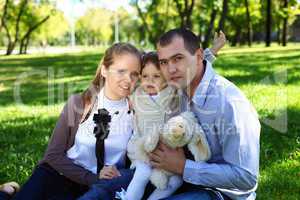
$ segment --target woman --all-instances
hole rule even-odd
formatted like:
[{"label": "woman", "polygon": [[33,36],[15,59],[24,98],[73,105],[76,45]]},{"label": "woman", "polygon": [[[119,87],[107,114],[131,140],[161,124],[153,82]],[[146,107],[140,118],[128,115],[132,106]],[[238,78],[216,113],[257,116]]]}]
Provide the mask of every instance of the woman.
[{"label": "woman", "polygon": [[[106,181],[120,179],[114,189],[119,189],[128,185],[133,173],[131,170],[125,168],[126,147],[132,132],[132,115],[127,98],[134,88],[139,76],[140,66],[140,53],[134,46],[124,43],[117,43],[106,50],[102,61],[99,65],[95,76],[89,88],[80,95],[74,95],[70,97],[61,114],[55,128],[44,157],[37,166],[32,175],[13,199],[29,199],[33,200],[38,199],[73,199],[78,197],[84,193],[88,187],[100,179]],[[94,125],[93,116],[97,109],[105,108],[111,116],[110,132],[105,142],[105,155],[104,166],[101,170],[98,177],[97,172],[97,162],[95,152],[95,147],[96,139],[93,133]]]}]

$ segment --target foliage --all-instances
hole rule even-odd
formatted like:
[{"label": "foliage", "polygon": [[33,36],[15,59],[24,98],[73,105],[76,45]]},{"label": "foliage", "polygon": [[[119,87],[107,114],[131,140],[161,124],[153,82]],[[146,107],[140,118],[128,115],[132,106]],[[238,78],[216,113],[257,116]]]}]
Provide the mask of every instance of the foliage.
[{"label": "foliage", "polygon": [[114,24],[114,13],[111,11],[105,9],[97,8],[93,8],[88,11],[84,16],[79,19],[76,25],[76,32],[79,40],[80,40],[86,44],[91,44],[95,45],[100,43],[101,42],[107,43],[111,38],[113,33],[113,29],[112,25]]},{"label": "foliage", "polygon": [[47,5],[47,6],[42,7],[40,12],[45,13],[51,13],[50,20],[46,21],[44,25],[40,27],[40,29],[35,32],[33,38],[34,36],[34,41],[38,43],[39,44],[48,45],[46,44],[58,45],[62,43],[65,35],[68,33],[69,29],[69,25],[62,12],[58,10],[55,10]]}]

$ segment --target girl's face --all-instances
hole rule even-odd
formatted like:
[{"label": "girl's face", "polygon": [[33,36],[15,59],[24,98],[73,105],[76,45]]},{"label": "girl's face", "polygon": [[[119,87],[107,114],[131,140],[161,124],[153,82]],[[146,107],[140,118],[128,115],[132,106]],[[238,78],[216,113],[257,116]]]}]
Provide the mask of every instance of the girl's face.
[{"label": "girl's face", "polygon": [[101,72],[102,76],[105,77],[104,93],[109,99],[114,100],[119,100],[125,97],[129,96],[135,87],[136,82],[138,81],[140,68],[140,61],[137,56],[133,54],[128,53],[126,54],[118,55],[114,57],[114,61],[113,64],[107,67],[102,65]]},{"label": "girl's face", "polygon": [[141,81],[141,85],[143,89],[146,93],[151,95],[156,94],[166,87],[166,82],[160,71],[153,63],[150,62],[146,64],[142,71]]}]

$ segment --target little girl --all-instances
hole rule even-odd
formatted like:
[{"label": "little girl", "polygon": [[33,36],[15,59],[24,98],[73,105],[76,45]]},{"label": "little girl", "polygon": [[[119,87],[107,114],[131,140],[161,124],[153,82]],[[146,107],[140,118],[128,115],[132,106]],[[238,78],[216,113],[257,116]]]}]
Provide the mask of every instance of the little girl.
[{"label": "little girl", "polygon": [[[145,151],[137,150],[137,148],[142,149],[144,148],[144,137],[147,135],[160,130],[167,119],[176,112],[179,107],[180,103],[179,104],[180,99],[176,89],[167,85],[166,81],[163,77],[159,68],[159,61],[156,52],[145,53],[142,59],[141,78],[141,85],[136,90],[131,97],[133,107],[135,111],[134,130],[134,134],[128,144],[128,156],[132,162],[131,168],[136,168],[134,176],[129,185],[126,192],[116,193],[124,200],[140,200],[143,196],[146,185],[148,184],[152,169]],[[156,189],[147,200],[155,200],[168,197],[182,185],[182,177],[175,175],[170,177],[167,188],[163,189]],[[213,49],[206,49],[204,52],[204,58],[210,62],[214,62],[215,58],[211,50],[216,54],[220,48],[222,48],[225,42],[223,33],[221,33],[219,37],[215,38]],[[137,152],[144,152],[143,155],[137,155]],[[142,160],[136,160],[136,158],[145,158]]]}]

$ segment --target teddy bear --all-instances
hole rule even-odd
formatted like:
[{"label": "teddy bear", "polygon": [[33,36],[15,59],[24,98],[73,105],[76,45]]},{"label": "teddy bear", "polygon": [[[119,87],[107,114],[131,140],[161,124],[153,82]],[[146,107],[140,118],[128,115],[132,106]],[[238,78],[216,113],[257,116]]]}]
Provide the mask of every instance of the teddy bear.
[{"label": "teddy bear", "polygon": [[[141,137],[128,145],[128,155],[132,162],[131,168],[134,168],[134,160],[141,160],[149,164],[149,158],[147,154],[153,151],[157,146],[159,141],[160,141],[172,148],[182,147],[186,145],[188,149],[193,156],[195,161],[207,161],[211,157],[211,153],[205,134],[202,129],[198,123],[197,119],[192,112],[184,112],[171,118],[164,124],[162,128],[158,129],[147,134],[143,137]],[[152,169],[152,174],[151,172],[150,179],[151,183],[159,189],[164,190],[167,186],[169,177],[173,175],[172,173],[164,170],[156,169]]]}]

